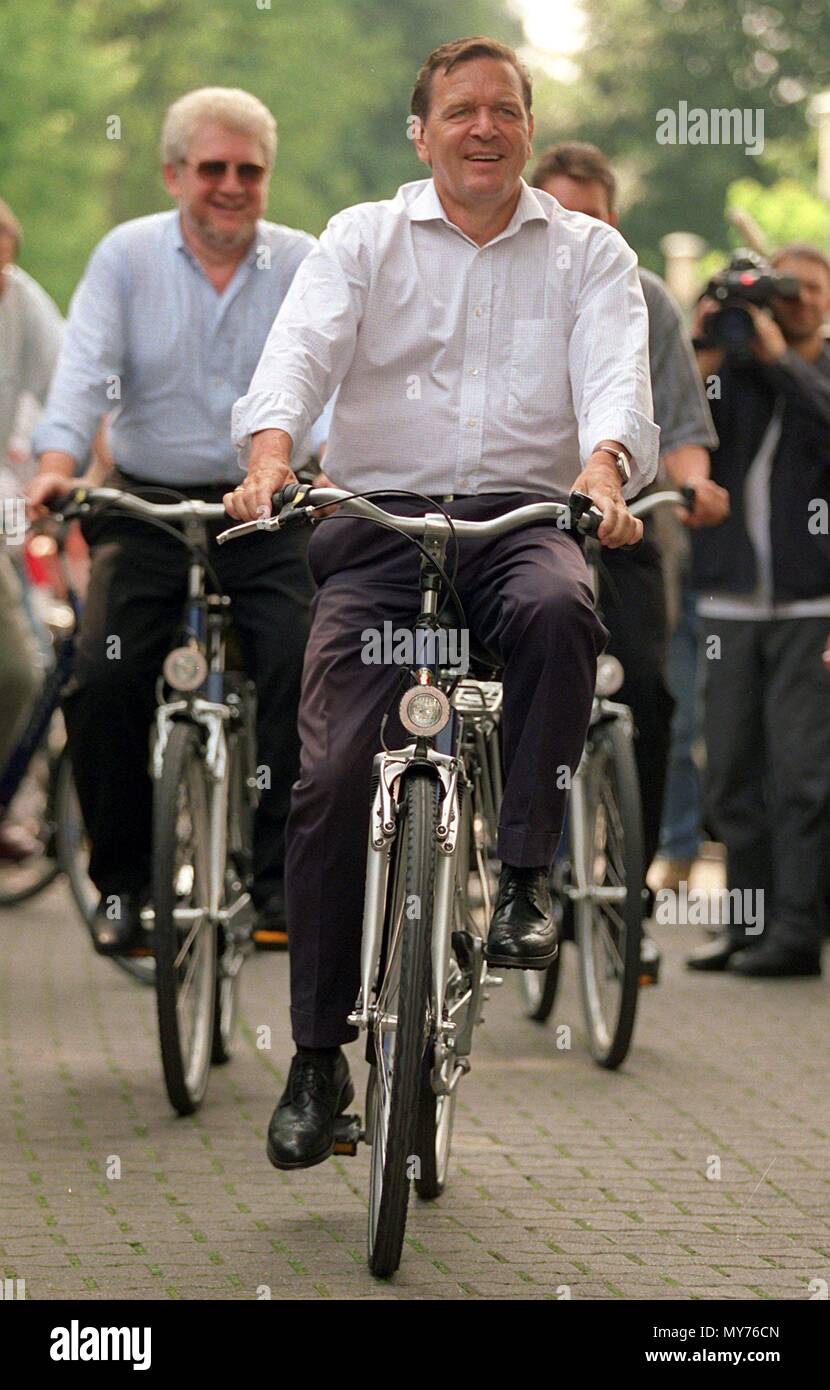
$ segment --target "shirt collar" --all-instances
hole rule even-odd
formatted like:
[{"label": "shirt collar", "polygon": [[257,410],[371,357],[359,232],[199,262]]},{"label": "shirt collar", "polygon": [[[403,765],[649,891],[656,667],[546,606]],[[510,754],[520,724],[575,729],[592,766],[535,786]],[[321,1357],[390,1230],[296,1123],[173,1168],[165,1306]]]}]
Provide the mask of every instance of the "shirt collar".
[{"label": "shirt collar", "polygon": [[[425,180],[420,191],[409,205],[407,210],[411,221],[422,221],[441,220],[457,231],[462,232],[448,217],[437,193],[433,179]],[[520,179],[520,196],[514,213],[506,228],[493,241],[512,235],[526,222],[533,220],[550,221],[549,215],[524,179]]]}]

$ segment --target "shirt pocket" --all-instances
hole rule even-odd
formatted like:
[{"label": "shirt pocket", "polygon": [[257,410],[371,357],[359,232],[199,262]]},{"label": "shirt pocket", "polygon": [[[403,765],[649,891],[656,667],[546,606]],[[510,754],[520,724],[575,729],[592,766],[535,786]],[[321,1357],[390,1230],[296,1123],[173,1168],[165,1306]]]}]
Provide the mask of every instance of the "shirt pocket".
[{"label": "shirt pocket", "polygon": [[562,407],[561,391],[557,386],[566,352],[563,323],[555,319],[515,319],[513,329],[508,387],[508,412],[512,414],[524,413],[534,415]]}]

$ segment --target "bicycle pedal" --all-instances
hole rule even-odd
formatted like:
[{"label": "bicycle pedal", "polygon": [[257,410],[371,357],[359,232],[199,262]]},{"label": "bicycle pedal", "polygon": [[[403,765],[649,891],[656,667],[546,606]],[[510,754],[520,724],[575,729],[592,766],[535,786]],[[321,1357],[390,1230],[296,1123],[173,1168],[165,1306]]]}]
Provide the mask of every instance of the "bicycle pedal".
[{"label": "bicycle pedal", "polygon": [[365,1138],[360,1115],[352,1115],[341,1115],[336,1118],[334,1126],[334,1153],[339,1155],[356,1156],[358,1143]]},{"label": "bicycle pedal", "polygon": [[494,988],[502,986],[504,982],[503,977],[493,975],[489,973],[485,976],[484,984],[485,986]]}]

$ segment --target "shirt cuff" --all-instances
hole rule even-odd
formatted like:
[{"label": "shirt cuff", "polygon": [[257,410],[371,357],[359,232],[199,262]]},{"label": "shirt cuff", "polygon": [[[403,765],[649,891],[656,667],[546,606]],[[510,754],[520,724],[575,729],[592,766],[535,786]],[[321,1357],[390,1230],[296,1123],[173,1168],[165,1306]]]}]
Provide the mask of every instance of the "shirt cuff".
[{"label": "shirt cuff", "polygon": [[252,435],[262,430],[274,428],[283,430],[292,437],[292,450],[307,434],[312,424],[312,420],[306,407],[298,397],[288,392],[257,391],[240,398],[235,404],[232,411],[231,431],[232,439],[237,449],[240,467],[245,469],[249,461]]},{"label": "shirt cuff", "polygon": [[582,467],[586,463],[596,443],[603,439],[616,440],[628,450],[630,455],[631,479],[623,488],[623,497],[628,498],[636,496],[656,476],[659,453],[660,430],[654,421],[635,409],[623,409],[615,414],[604,417],[590,418],[580,429],[580,450]]},{"label": "shirt cuff", "polygon": [[51,422],[46,418],[40,418],[32,433],[30,446],[32,454],[37,457],[48,451],[60,451],[72,455],[76,461],[76,471],[82,471],[82,465],[90,450],[91,442],[70,426]]}]

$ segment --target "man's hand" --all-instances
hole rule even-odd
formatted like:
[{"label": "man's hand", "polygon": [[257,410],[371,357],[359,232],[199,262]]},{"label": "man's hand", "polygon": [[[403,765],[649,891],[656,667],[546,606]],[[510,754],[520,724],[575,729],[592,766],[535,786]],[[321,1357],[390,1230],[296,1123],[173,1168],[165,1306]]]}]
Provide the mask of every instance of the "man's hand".
[{"label": "man's hand", "polygon": [[[704,382],[711,375],[717,372],[726,357],[725,348],[716,345],[705,347],[695,348],[696,358],[699,372]],[[716,300],[710,296],[703,296],[698,302],[693,313],[691,330],[693,339],[698,342],[705,337],[705,320],[718,310],[720,306]]]},{"label": "man's hand", "polygon": [[37,520],[49,515],[49,509],[45,504],[50,498],[63,495],[70,491],[75,481],[75,470],[76,462],[73,456],[59,451],[47,451],[40,458],[40,470],[26,490],[28,505],[27,509],[30,520]]},{"label": "man's hand", "polygon": [[747,303],[746,308],[752,318],[755,329],[755,335],[750,341],[750,348],[758,361],[765,365],[774,365],[787,352],[787,343],[777,322],[766,312],[756,305]]},{"label": "man's hand", "polygon": [[271,495],[287,484],[298,482],[289,461],[293,441],[290,435],[280,429],[267,429],[254,434],[252,439],[248,474],[244,482],[223,496],[223,504],[229,515],[240,521],[250,521],[271,516]]},{"label": "man's hand", "polygon": [[623,498],[616,467],[605,453],[596,453],[589,458],[584,469],[573,484],[572,490],[588,495],[604,516],[597,534],[601,544],[609,548],[615,548],[636,543],[642,539],[643,529],[642,522],[630,514]]},{"label": "man's hand", "polygon": [[288,463],[275,462],[271,464],[261,464],[251,470],[243,483],[223,496],[223,504],[229,515],[240,521],[250,521],[270,516],[272,495],[287,484],[298,482]]},{"label": "man's hand", "polygon": [[709,478],[689,479],[695,490],[694,506],[691,511],[682,507],[675,508],[675,513],[683,523],[693,530],[718,525],[730,514],[730,500],[728,491]]}]

